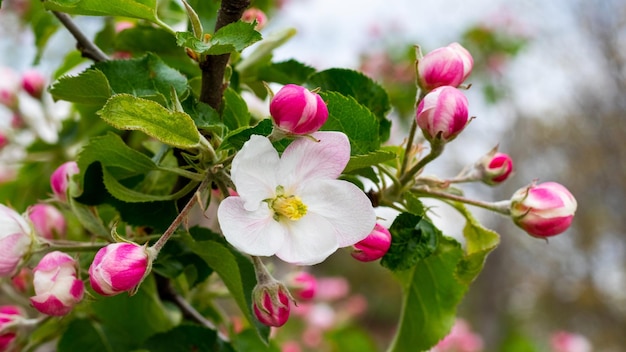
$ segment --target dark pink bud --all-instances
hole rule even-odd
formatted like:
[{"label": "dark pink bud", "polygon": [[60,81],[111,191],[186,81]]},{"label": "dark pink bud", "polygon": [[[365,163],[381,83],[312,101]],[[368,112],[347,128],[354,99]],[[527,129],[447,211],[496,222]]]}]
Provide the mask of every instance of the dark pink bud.
[{"label": "dark pink bud", "polygon": [[577,207],[577,203],[573,195],[563,186],[554,182],[547,182],[540,184],[532,184],[517,191],[512,195],[510,208],[511,212],[511,216],[515,224],[524,229],[530,236],[543,238],[556,235],[565,231],[570,225],[573,219]]},{"label": "dark pink bud", "polygon": [[21,88],[20,86],[21,84],[19,75],[13,70],[7,67],[0,67],[0,104],[7,106],[10,109],[15,110],[18,105],[18,93]]},{"label": "dark pink bud", "polygon": [[22,76],[22,85],[23,89],[33,97],[37,99],[41,98],[43,91],[46,85],[46,80],[44,76],[40,72],[36,70],[29,70],[24,72]]},{"label": "dark pink bud", "polygon": [[469,75],[473,67],[473,59],[470,53],[458,43],[453,43],[445,47],[439,48],[429,53],[419,60],[417,69],[418,69],[419,84],[424,90],[429,91],[438,87],[447,86],[458,87]]},{"label": "dark pink bud", "polygon": [[76,262],[72,257],[65,253],[59,251],[55,251],[47,254],[41,259],[39,263],[33,270],[33,284],[36,295],[30,298],[31,303],[35,309],[44,314],[55,316],[62,316],[68,314],[73,308],[78,303],[82,300],[84,293],[84,284],[76,275]]},{"label": "dark pink bud", "polygon": [[485,163],[485,174],[483,178],[483,182],[492,185],[498,184],[505,181],[509,177],[513,171],[513,162],[510,156],[504,153],[496,153],[489,161]]},{"label": "dark pink bud", "polygon": [[96,292],[104,296],[109,296],[116,295],[123,292],[132,291],[141,283],[151,267],[151,261],[146,248],[137,244],[121,242],[108,245],[98,251],[89,269],[89,274],[91,286]]},{"label": "dark pink bud", "polygon": [[328,110],[326,104],[318,94],[298,85],[288,84],[283,87],[273,98],[270,103],[270,113],[276,125],[283,130],[293,134],[307,134],[315,132],[325,123],[328,117]]},{"label": "dark pink bud", "polygon": [[9,141],[9,139],[6,134],[0,131],[0,150],[4,148],[4,147],[8,145]]},{"label": "dark pink bud", "polygon": [[450,141],[456,137],[465,127],[468,121],[468,100],[460,90],[450,86],[444,86],[435,89],[426,95],[418,106],[416,116],[418,126],[422,129],[425,137],[430,141],[439,139],[445,142]]},{"label": "dark pink bud", "polygon": [[317,279],[312,274],[303,271],[298,273],[293,276],[290,280],[291,291],[295,299],[302,301],[309,301],[313,299],[316,293],[317,289]]},{"label": "dark pink bud", "polygon": [[5,328],[15,320],[20,318],[24,316],[24,312],[22,310],[19,306],[11,305],[0,306],[0,331],[4,331],[0,335],[0,351],[13,351],[13,343],[16,338],[15,332],[11,331],[5,331]]},{"label": "dark pink bud", "polygon": [[79,173],[79,171],[77,163],[73,161],[69,161],[64,163],[57,168],[52,174],[50,178],[51,189],[57,198],[62,201],[67,201],[67,194],[69,186],[70,179],[72,175]]},{"label": "dark pink bud", "polygon": [[392,237],[388,229],[377,223],[376,224],[373,231],[364,239],[354,245],[354,250],[351,255],[356,259],[363,262],[367,262],[376,260],[384,256],[390,248]]},{"label": "dark pink bud", "polygon": [[253,311],[258,320],[265,325],[270,326],[279,327],[285,324],[289,318],[290,310],[290,302],[289,294],[282,284],[276,283],[277,284],[260,285],[256,287],[253,292]]},{"label": "dark pink bud", "polygon": [[66,233],[66,222],[62,213],[55,207],[51,205],[43,203],[39,203],[29,208],[28,214],[36,233],[40,236],[47,239],[64,238]]}]

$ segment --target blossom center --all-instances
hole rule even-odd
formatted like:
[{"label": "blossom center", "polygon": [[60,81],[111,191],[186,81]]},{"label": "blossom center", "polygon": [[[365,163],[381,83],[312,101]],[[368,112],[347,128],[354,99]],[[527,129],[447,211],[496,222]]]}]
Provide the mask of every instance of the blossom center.
[{"label": "blossom center", "polygon": [[284,190],[282,186],[278,186],[276,192],[276,197],[269,201],[269,205],[274,211],[274,219],[278,221],[282,216],[290,220],[298,220],[307,214],[307,206],[302,201],[300,197],[293,195],[287,196],[284,194]]}]

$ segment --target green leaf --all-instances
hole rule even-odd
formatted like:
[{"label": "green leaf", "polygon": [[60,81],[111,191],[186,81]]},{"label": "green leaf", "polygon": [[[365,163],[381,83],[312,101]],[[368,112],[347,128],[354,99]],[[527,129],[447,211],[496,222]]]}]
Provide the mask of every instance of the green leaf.
[{"label": "green leaf", "polygon": [[142,97],[158,101],[164,104],[168,103],[172,87],[174,88],[178,97],[182,99],[187,95],[187,79],[181,73],[165,64],[158,56],[149,53],[140,58],[125,60],[111,60],[97,63],[93,66],[104,73],[108,80],[114,94],[127,93],[138,97]]},{"label": "green leaf", "polygon": [[[78,50],[74,50],[67,53],[60,66],[54,71],[53,76],[55,80],[66,74],[69,70],[77,66],[86,60]],[[107,83],[108,86],[108,80]]]},{"label": "green leaf", "polygon": [[35,45],[37,50],[36,55],[34,60],[34,64],[38,64],[48,41],[60,26],[59,22],[52,14],[47,11],[45,11],[39,3],[34,2],[29,5],[32,7],[37,7],[33,11],[32,17],[30,21],[33,33],[35,37]]},{"label": "green leaf", "polygon": [[358,103],[354,98],[345,96],[339,93],[333,92],[320,92],[320,95],[327,105],[329,113],[329,117],[326,123],[323,125],[322,130],[339,131],[343,132],[348,136],[351,146],[351,155],[358,155],[365,154],[378,150],[380,146],[380,141],[378,132],[379,128],[376,117],[364,106]]},{"label": "green leaf", "polygon": [[264,119],[254,126],[250,127],[242,127],[236,130],[232,131],[225,137],[218,150],[226,150],[232,148],[237,149],[241,149],[244,143],[250,139],[250,136],[255,134],[267,136],[271,133],[273,126],[271,119]]},{"label": "green leaf", "polygon": [[57,348],[57,352],[73,352],[77,351],[86,352],[114,352],[107,339],[104,335],[99,324],[89,319],[76,319],[71,321],[68,327],[62,335],[58,343]]},{"label": "green leaf", "polygon": [[157,103],[152,101],[125,94],[118,94],[109,99],[105,106],[98,113],[101,118],[114,127],[123,130],[139,130],[156,139],[164,143],[179,148],[186,149],[197,148],[200,144],[200,135],[191,117],[185,113],[169,111]]},{"label": "green leaf", "polygon": [[390,248],[385,256],[381,259],[381,265],[393,271],[407,270],[413,267],[420,261],[428,257],[436,250],[441,233],[429,220],[424,217],[408,213],[402,213],[396,217],[389,230],[392,235],[392,240]]},{"label": "green leaf", "polygon": [[319,72],[309,78],[309,84],[315,87],[319,87],[324,91],[334,91],[346,96],[352,97],[361,104],[366,107],[376,116],[379,126],[380,139],[385,142],[389,137],[391,123],[385,117],[390,108],[389,99],[385,90],[370,78],[357,71],[346,69],[334,68]]},{"label": "green leaf", "polygon": [[244,49],[262,38],[260,33],[255,30],[253,24],[239,21],[227,25],[221,28],[212,36],[208,42],[199,39],[190,32],[176,32],[177,42],[179,46],[187,47],[200,54],[211,55],[216,55],[227,54],[233,52],[240,52]]},{"label": "green leaf", "polygon": [[[122,294],[97,300],[91,304],[97,319],[103,326],[103,331],[108,339],[113,351],[129,351],[137,348],[152,335],[169,330],[175,326],[176,322],[172,321],[158,295],[153,275],[149,275],[141,285],[137,293],[133,296]],[[73,351],[82,351],[82,349],[76,349]]]},{"label": "green leaf", "polygon": [[457,265],[462,258],[463,252],[458,242],[441,235],[436,251],[431,255],[421,260],[412,268],[398,274],[403,285],[404,293],[402,312],[399,325],[389,352],[422,351],[428,350],[448,334],[456,318],[456,309],[467,289],[466,285],[458,281],[455,274]]},{"label": "green leaf", "polygon": [[44,0],[44,7],[49,10],[63,12],[71,14],[95,16],[119,16],[143,19],[153,22],[157,22],[156,10],[157,4],[157,0],[109,0],[105,1],[97,0]]},{"label": "green leaf", "polygon": [[414,215],[423,216],[425,215],[425,209],[423,204],[419,198],[415,194],[408,192],[404,194],[403,193],[403,197],[407,211]]},{"label": "green leaf", "polygon": [[346,173],[355,170],[370,167],[389,160],[393,159],[397,157],[395,153],[388,151],[379,150],[362,155],[355,155],[351,156],[349,161],[344,171],[342,172]]},{"label": "green leaf", "polygon": [[174,200],[178,199],[187,194],[199,183],[197,182],[191,182],[189,183],[178,191],[172,194],[152,194],[135,190],[135,186],[131,188],[118,181],[106,168],[103,168],[103,178],[104,184],[108,192],[117,199],[129,203],[140,203],[161,201]]},{"label": "green leaf", "polygon": [[227,88],[224,92],[224,104],[223,119],[224,123],[230,130],[234,130],[238,128],[248,126],[251,118],[248,107],[244,99],[235,91],[231,88]]},{"label": "green leaf", "polygon": [[112,95],[112,91],[106,76],[100,71],[96,69],[89,69],[76,76],[64,76],[51,86],[50,91],[55,100],[63,100],[77,103],[103,106]]},{"label": "green leaf", "polygon": [[152,336],[142,347],[151,352],[203,351],[226,352],[234,351],[231,346],[218,338],[215,331],[202,326],[187,324],[183,324],[169,331]]},{"label": "green leaf", "polygon": [[241,253],[228,245],[221,236],[214,234],[209,230],[197,227],[190,229],[190,233],[195,237],[203,237],[206,239],[186,243],[192,251],[201,257],[212,269],[216,271],[228,289],[230,293],[244,315],[252,325],[256,328],[259,338],[267,343],[267,340],[269,331],[268,327],[260,323],[253,315],[251,311],[252,303],[251,299],[252,291],[256,284],[256,278],[254,268],[248,257],[244,257]]},{"label": "green leaf", "polygon": [[269,65],[260,67],[257,76],[258,80],[283,84],[295,84],[302,85],[310,76],[316,72],[314,68],[292,59],[290,60],[277,63],[272,63]]},{"label": "green leaf", "polygon": [[488,254],[496,248],[500,242],[500,238],[497,233],[482,226],[467,209],[463,204],[455,203],[454,206],[466,219],[466,224],[463,231],[463,234],[466,241],[466,255],[459,265],[457,275],[464,283],[469,284],[475,279],[482,270]]}]

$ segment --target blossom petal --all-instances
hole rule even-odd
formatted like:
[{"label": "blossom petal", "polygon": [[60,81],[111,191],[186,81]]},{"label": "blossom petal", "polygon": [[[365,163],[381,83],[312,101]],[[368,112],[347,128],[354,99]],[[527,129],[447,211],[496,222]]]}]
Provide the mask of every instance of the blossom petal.
[{"label": "blossom petal", "polygon": [[298,193],[310,213],[314,213],[323,217],[332,225],[339,247],[350,246],[366,238],[373,229],[376,222],[376,216],[370,200],[361,190],[353,184],[342,180],[321,180],[313,183],[306,184]]},{"label": "blossom petal", "polygon": [[337,250],[338,246],[337,241],[332,224],[323,217],[317,214],[311,213],[296,221],[285,221],[283,224],[288,227],[288,232],[280,248],[275,254],[283,261],[299,265],[313,265],[321,262]]},{"label": "blossom petal", "polygon": [[289,145],[282,154],[280,165],[280,169],[277,174],[281,176],[281,183],[285,185],[290,185],[299,184],[309,180],[318,178],[325,179],[334,179],[338,177],[344,169],[350,158],[350,146],[349,141],[346,135],[340,132],[318,132],[311,135],[320,142],[318,142],[308,137],[300,137]]},{"label": "blossom petal", "polygon": [[274,148],[268,138],[260,135],[252,135],[233,159],[231,173],[232,180],[236,187],[237,192],[245,201],[244,209],[252,211],[256,210],[264,199],[272,198],[277,187],[276,174],[280,160],[278,153]]},{"label": "blossom petal", "polygon": [[281,224],[273,219],[273,213],[264,202],[256,211],[249,211],[244,208],[244,202],[241,197],[232,196],[223,200],[218,209],[218,219],[222,232],[229,243],[241,251],[250,255],[265,256],[270,256],[275,254],[284,241],[286,230]]}]

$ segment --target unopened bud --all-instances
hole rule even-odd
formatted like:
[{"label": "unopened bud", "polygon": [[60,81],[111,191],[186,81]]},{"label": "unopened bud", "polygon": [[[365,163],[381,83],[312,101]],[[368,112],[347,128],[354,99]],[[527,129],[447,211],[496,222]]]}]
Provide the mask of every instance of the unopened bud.
[{"label": "unopened bud", "polygon": [[374,261],[384,256],[390,248],[392,237],[388,229],[377,223],[376,224],[372,232],[364,239],[353,246],[355,250],[350,254],[357,260],[364,262]]},{"label": "unopened bud", "polygon": [[62,316],[68,314],[73,308],[78,303],[82,300],[84,293],[84,285],[82,280],[78,279],[76,273],[76,262],[72,257],[65,253],[59,251],[55,251],[47,254],[41,259],[39,263],[33,270],[33,284],[36,295],[30,298],[31,303],[35,309],[44,314],[55,316]]},{"label": "unopened bud", "polygon": [[445,142],[450,141],[456,137],[465,127],[468,121],[468,101],[464,94],[456,88],[449,86],[444,86],[435,89],[426,95],[418,106],[416,114],[417,123],[423,132],[425,137],[430,141],[437,139]]},{"label": "unopened bud", "polygon": [[421,88],[427,91],[443,86],[449,86],[458,87],[468,77],[472,70],[473,66],[473,59],[470,53],[458,43],[453,43],[448,46],[436,49],[429,53],[419,60],[417,68],[418,70],[419,84]]},{"label": "unopened bud", "polygon": [[279,327],[285,324],[289,318],[290,310],[290,296],[286,288],[279,282],[274,281],[264,284],[257,285],[253,291],[253,311],[258,320],[265,325],[270,326]]},{"label": "unopened bud", "polygon": [[24,317],[24,313],[19,306],[11,305],[4,305],[0,307],[0,351],[14,351],[14,342],[17,336],[15,332],[8,327],[17,319]]},{"label": "unopened bud", "polygon": [[133,293],[141,283],[151,268],[151,259],[146,248],[134,243],[121,242],[108,245],[98,251],[89,269],[89,274],[91,286],[98,294],[105,296],[111,296],[127,291]]},{"label": "unopened bud", "polygon": [[68,161],[59,166],[52,174],[50,178],[51,189],[57,198],[62,201],[67,201],[67,194],[69,186],[70,178],[75,174],[79,173],[79,171],[77,163],[73,161]]},{"label": "unopened bud", "polygon": [[253,23],[255,20],[256,22],[255,30],[260,30],[266,26],[267,22],[267,17],[265,13],[261,10],[257,8],[250,8],[246,9],[242,15],[242,21],[244,22]]},{"label": "unopened bud", "polygon": [[66,233],[67,224],[63,214],[55,207],[51,205],[43,203],[40,203],[33,206],[28,209],[28,214],[36,233],[40,236],[46,239],[64,238]]},{"label": "unopened bud", "polygon": [[546,182],[541,184],[532,184],[517,191],[512,195],[510,209],[512,218],[515,224],[523,229],[532,236],[541,238],[553,236],[564,232],[570,225],[573,219],[577,207],[577,203],[573,195],[563,186],[554,182]]},{"label": "unopened bud", "polygon": [[311,274],[307,272],[302,271],[292,276],[289,280],[289,285],[291,288],[291,292],[296,300],[305,301],[309,301],[313,299],[316,293],[317,289],[317,281],[316,277]]},{"label": "unopened bud", "polygon": [[328,118],[328,110],[326,104],[318,94],[298,85],[289,84],[282,87],[270,102],[270,113],[276,126],[289,133],[296,134],[307,134],[315,132],[321,128]]},{"label": "unopened bud", "polygon": [[28,253],[33,240],[30,227],[27,221],[18,213],[12,209],[0,204],[0,277],[7,277],[13,275],[21,261]]},{"label": "unopened bud", "polygon": [[22,76],[22,87],[28,94],[37,99],[41,99],[42,94],[46,85],[46,80],[44,76],[40,72],[36,70],[29,70],[24,72]]}]

